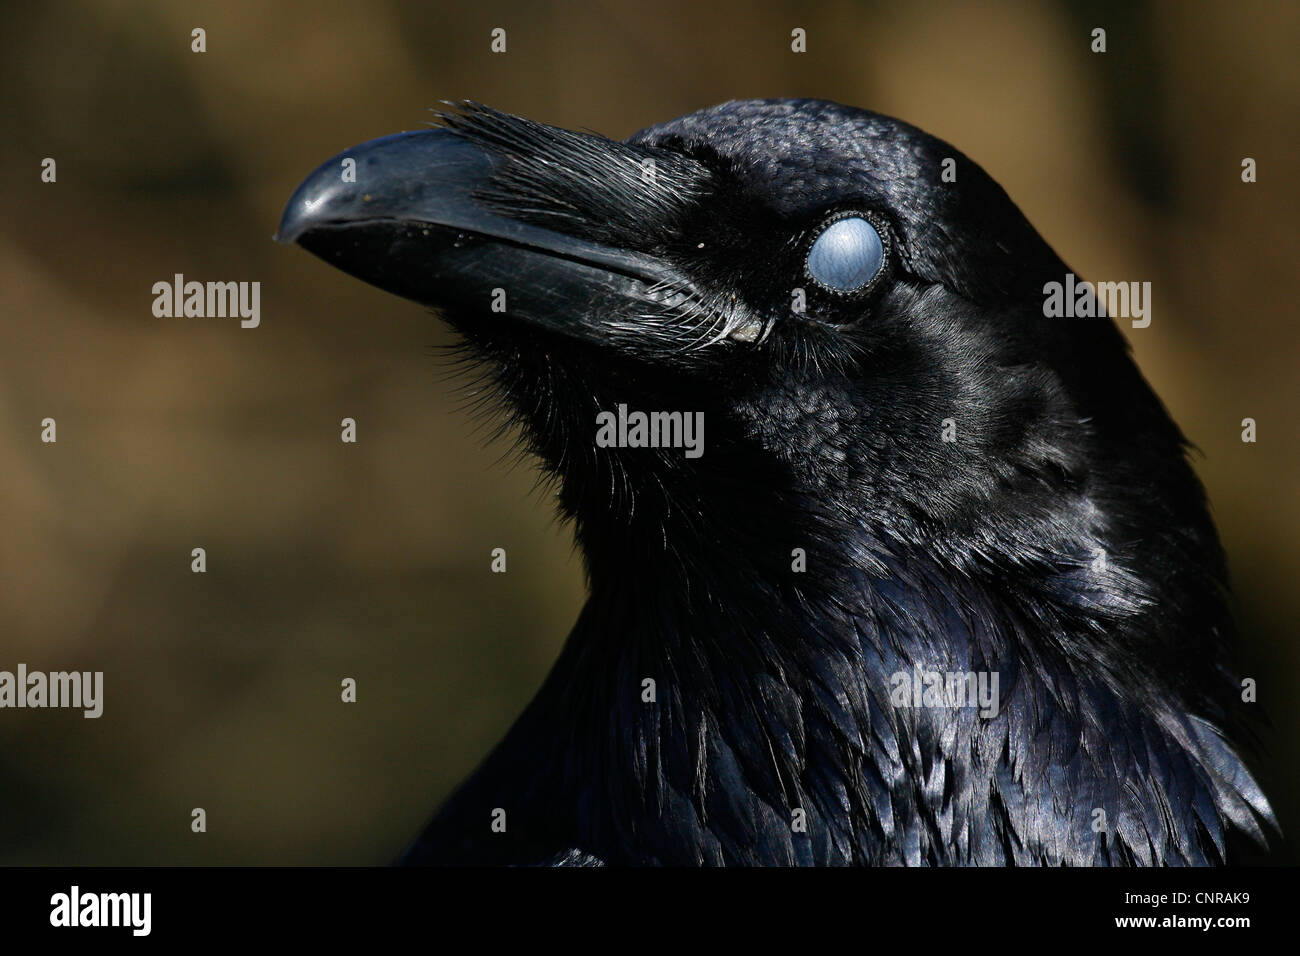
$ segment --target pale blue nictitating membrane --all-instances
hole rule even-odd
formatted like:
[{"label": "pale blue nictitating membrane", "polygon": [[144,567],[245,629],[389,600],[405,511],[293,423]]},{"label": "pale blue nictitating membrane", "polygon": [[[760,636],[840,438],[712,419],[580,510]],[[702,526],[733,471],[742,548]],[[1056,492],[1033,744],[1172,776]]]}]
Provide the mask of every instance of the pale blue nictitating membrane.
[{"label": "pale blue nictitating membrane", "polygon": [[836,221],[826,228],[813,244],[808,257],[807,267],[813,277],[833,289],[851,291],[862,287],[879,272],[883,261],[883,246],[880,236],[870,222],[860,217],[847,217]]}]

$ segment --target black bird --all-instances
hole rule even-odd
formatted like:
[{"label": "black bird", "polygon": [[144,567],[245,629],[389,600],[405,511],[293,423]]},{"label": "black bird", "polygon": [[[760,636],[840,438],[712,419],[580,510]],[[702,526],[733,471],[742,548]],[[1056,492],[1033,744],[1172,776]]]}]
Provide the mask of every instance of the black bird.
[{"label": "black bird", "polygon": [[[551,675],[509,733],[406,852],[405,862],[547,864],[1201,864],[1223,862],[1234,834],[1265,842],[1273,812],[1239,756],[1241,691],[1227,659],[1232,634],[1224,558],[1182,435],[1138,371],[1110,318],[1046,318],[1044,288],[1069,270],[989,175],[948,144],[886,116],[818,100],[729,102],[614,141],[467,104],[443,114],[441,127],[367,142],[322,165],[291,197],[278,236],[387,291],[444,310],[550,475],[585,556],[590,596]],[[708,425],[698,458],[671,428],[658,448],[598,441],[602,420],[620,412],[678,412]]]}]

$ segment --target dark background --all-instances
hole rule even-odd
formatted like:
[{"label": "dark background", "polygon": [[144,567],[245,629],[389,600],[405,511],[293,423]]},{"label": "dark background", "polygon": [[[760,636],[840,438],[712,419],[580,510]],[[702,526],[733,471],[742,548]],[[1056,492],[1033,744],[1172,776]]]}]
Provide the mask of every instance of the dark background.
[{"label": "dark background", "polygon": [[[1285,827],[1300,828],[1300,663],[1297,659],[1296,253],[1300,6],[1274,3],[752,3],[557,4],[119,2],[8,4],[0,21],[0,668],[104,670],[105,716],[87,721],[76,711],[0,711],[0,863],[386,863],[512,722],[548,670],[583,599],[582,567],[527,461],[507,469],[509,442],[485,443],[438,354],[450,335],[427,311],[372,289],[270,238],[289,193],[317,164],[361,140],[422,125],[440,99],[470,98],[551,123],[617,136],[731,98],[816,95],[899,116],[955,144],[998,179],[1075,271],[1086,278],[1153,282],[1153,324],[1127,333],[1141,366],[1193,442],[1232,566],[1240,608],[1242,673],[1255,677],[1274,725],[1258,767]],[[234,319],[155,319],[151,286],[179,271],[189,279],[262,282],[262,327],[243,331]],[[339,443],[342,417],[358,419],[360,443]],[[508,549],[509,573],[488,573],[492,548]],[[1091,28],[1107,28],[1109,53],[1089,53]],[[508,53],[489,53],[489,31],[507,29]],[[342,678],[358,680],[358,703],[339,703]],[[808,53],[789,52],[791,28],[807,29]],[[38,440],[43,417],[58,420],[58,444]],[[189,571],[194,546],[208,549],[208,574]],[[190,833],[191,808],[207,809],[208,833]],[[1244,156],[1258,160],[1258,183],[1240,182]],[[1242,418],[1258,420],[1258,443],[1241,443]],[[206,28],[208,52],[190,53],[192,28]],[[45,156],[58,160],[56,185],[39,181]]]}]

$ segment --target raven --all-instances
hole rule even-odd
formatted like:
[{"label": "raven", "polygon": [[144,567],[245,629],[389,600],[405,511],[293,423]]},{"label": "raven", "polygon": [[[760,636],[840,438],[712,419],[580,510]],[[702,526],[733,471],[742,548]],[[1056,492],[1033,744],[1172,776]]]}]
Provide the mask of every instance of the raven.
[{"label": "raven", "polygon": [[[899,120],[826,101],[789,99],[728,102],[642,131],[623,141],[555,128],[468,102],[442,112],[440,126],[363,143],[320,166],[291,197],[277,236],[384,290],[442,310],[550,477],[584,555],[590,595],[552,672],[512,729],[407,850],[403,862],[558,865],[1201,865],[1225,862],[1234,836],[1266,843],[1273,811],[1239,756],[1241,695],[1227,659],[1232,635],[1224,558],[1182,435],[1137,369],[1111,318],[1049,318],[1043,293],[1069,271],[996,182],[955,148]],[[700,421],[699,455],[684,452],[680,422]]]}]

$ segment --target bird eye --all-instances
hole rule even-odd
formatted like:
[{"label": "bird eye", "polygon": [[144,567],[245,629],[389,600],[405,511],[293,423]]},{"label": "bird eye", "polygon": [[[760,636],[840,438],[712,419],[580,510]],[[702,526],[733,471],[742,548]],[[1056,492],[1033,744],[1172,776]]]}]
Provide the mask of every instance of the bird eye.
[{"label": "bird eye", "polygon": [[812,278],[832,290],[844,292],[856,291],[865,286],[879,274],[884,262],[884,245],[880,234],[872,223],[858,215],[835,220],[823,230],[814,242],[808,254],[806,268]]}]

